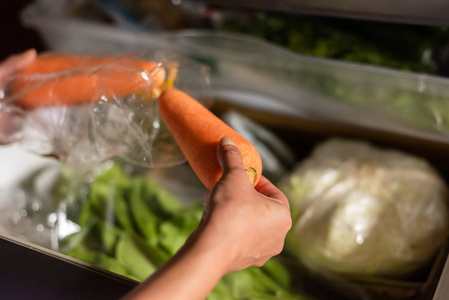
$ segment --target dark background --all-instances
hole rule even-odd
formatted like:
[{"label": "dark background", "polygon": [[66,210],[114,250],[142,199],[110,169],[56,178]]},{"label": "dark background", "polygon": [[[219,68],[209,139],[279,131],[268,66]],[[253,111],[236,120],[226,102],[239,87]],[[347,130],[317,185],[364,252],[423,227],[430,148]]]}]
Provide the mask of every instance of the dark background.
[{"label": "dark background", "polygon": [[20,20],[20,11],[33,1],[19,0],[0,0],[0,62],[8,56],[12,54],[21,52],[31,48],[35,48],[39,52],[46,50],[45,46],[36,31],[34,30],[23,27]]},{"label": "dark background", "polygon": [[136,286],[136,282],[118,276],[76,263],[75,260],[68,261],[58,256],[53,255],[48,251],[41,252],[40,248],[35,248],[0,237],[0,267],[2,271],[0,275],[0,289],[2,299],[15,300],[31,299],[36,300],[50,300],[54,299],[75,300],[81,299],[86,300],[111,300],[120,298]]}]

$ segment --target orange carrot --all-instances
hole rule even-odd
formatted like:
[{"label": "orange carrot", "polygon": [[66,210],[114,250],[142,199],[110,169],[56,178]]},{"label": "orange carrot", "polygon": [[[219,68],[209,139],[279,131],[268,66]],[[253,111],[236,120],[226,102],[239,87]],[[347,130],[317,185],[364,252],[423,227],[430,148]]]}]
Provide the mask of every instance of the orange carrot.
[{"label": "orange carrot", "polygon": [[[99,100],[100,96],[110,97],[114,95],[118,97],[137,92],[147,90],[149,85],[147,80],[151,80],[151,89],[162,85],[165,79],[165,71],[161,68],[157,68],[157,62],[127,58],[109,57],[102,58],[83,55],[54,54],[50,55],[42,55],[20,72],[12,81],[9,88],[12,94],[18,95],[17,104],[26,109],[33,109],[38,107],[47,106],[75,105]],[[98,67],[110,63],[115,63],[123,67],[119,68],[104,69],[98,72],[93,68],[91,73],[86,75],[85,67]],[[146,79],[137,71],[130,72],[127,68],[148,71],[150,79]]]},{"label": "orange carrot", "polygon": [[216,116],[199,102],[182,92],[175,89],[170,89],[163,92],[159,99],[159,111],[167,127],[174,137],[189,163],[196,174],[201,181],[208,189],[212,188],[222,175],[222,171],[216,155],[218,142],[226,135],[232,138],[242,154],[245,170],[253,185],[257,185],[262,173],[262,164],[260,156],[254,146]]}]

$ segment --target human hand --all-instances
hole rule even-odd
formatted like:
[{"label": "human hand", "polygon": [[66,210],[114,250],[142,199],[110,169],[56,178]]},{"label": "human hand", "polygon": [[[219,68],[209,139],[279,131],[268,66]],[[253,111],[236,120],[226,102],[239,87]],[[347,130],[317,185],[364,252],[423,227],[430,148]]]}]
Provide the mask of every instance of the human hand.
[{"label": "human hand", "polygon": [[2,62],[0,62],[0,89],[5,82],[5,81],[8,76],[24,68],[28,65],[35,59],[37,55],[36,50],[31,49],[22,53],[10,56]]},{"label": "human hand", "polygon": [[280,253],[283,248],[285,237],[292,224],[288,200],[282,192],[263,176],[254,189],[244,170],[241,153],[230,138],[226,137],[219,142],[217,156],[223,171],[222,177],[219,181],[206,196],[206,204],[203,219],[198,229],[199,243],[204,243],[206,247],[212,247],[217,249],[225,273],[236,271],[251,266],[261,266],[270,258]]},{"label": "human hand", "polygon": [[153,299],[177,299],[190,300],[205,299],[223,275],[252,266],[261,266],[271,257],[280,253],[283,247],[286,234],[291,227],[292,222],[289,209],[289,204],[283,193],[263,176],[255,188],[244,171],[241,153],[230,138],[223,138],[218,145],[217,156],[223,171],[222,177],[206,196],[206,206],[199,227],[189,238],[184,245],[167,263],[129,294],[124,297],[128,300]]},{"label": "human hand", "polygon": [[[7,77],[24,68],[28,65],[35,59],[37,54],[33,48],[20,54],[12,55],[2,62],[0,62],[0,100],[4,98],[4,85],[6,82]],[[7,143],[7,139],[3,136],[8,136],[10,132],[14,131],[14,125],[11,121],[10,113],[3,108],[0,101],[0,145]]]}]

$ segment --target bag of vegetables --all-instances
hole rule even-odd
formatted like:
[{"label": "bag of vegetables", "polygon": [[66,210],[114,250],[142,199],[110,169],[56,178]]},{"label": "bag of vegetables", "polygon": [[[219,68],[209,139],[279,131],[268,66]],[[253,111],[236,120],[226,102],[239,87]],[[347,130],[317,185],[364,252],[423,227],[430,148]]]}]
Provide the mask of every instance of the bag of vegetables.
[{"label": "bag of vegetables", "polygon": [[332,139],[318,146],[307,160],[302,162],[280,185],[290,201],[294,222],[293,227],[287,238],[286,249],[311,269],[339,275],[364,275],[398,279],[416,278],[430,262],[447,238],[449,226],[448,189],[440,176],[425,160],[399,151],[379,149],[364,142],[339,139]]},{"label": "bag of vegetables", "polygon": [[110,55],[48,53],[41,54],[25,68],[7,77],[0,89],[5,92],[0,99],[0,115],[6,125],[0,129],[0,143],[10,144],[15,143],[34,153],[56,157],[60,160],[72,164],[95,164],[112,157],[119,156],[131,162],[149,167],[172,165],[184,162],[185,159],[166,127],[159,119],[157,100],[161,92],[169,88],[176,87],[195,95],[208,87],[208,68],[167,51],[157,50],[137,53],[125,53]]}]

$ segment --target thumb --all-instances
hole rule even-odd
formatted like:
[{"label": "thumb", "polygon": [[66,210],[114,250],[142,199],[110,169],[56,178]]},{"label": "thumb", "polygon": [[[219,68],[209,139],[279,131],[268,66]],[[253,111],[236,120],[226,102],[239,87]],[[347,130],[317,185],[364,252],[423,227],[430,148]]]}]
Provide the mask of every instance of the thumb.
[{"label": "thumb", "polygon": [[244,172],[244,168],[242,156],[240,151],[232,139],[232,138],[225,136],[219,141],[217,149],[217,157],[220,165],[224,174],[229,172],[232,170],[240,170]]}]

